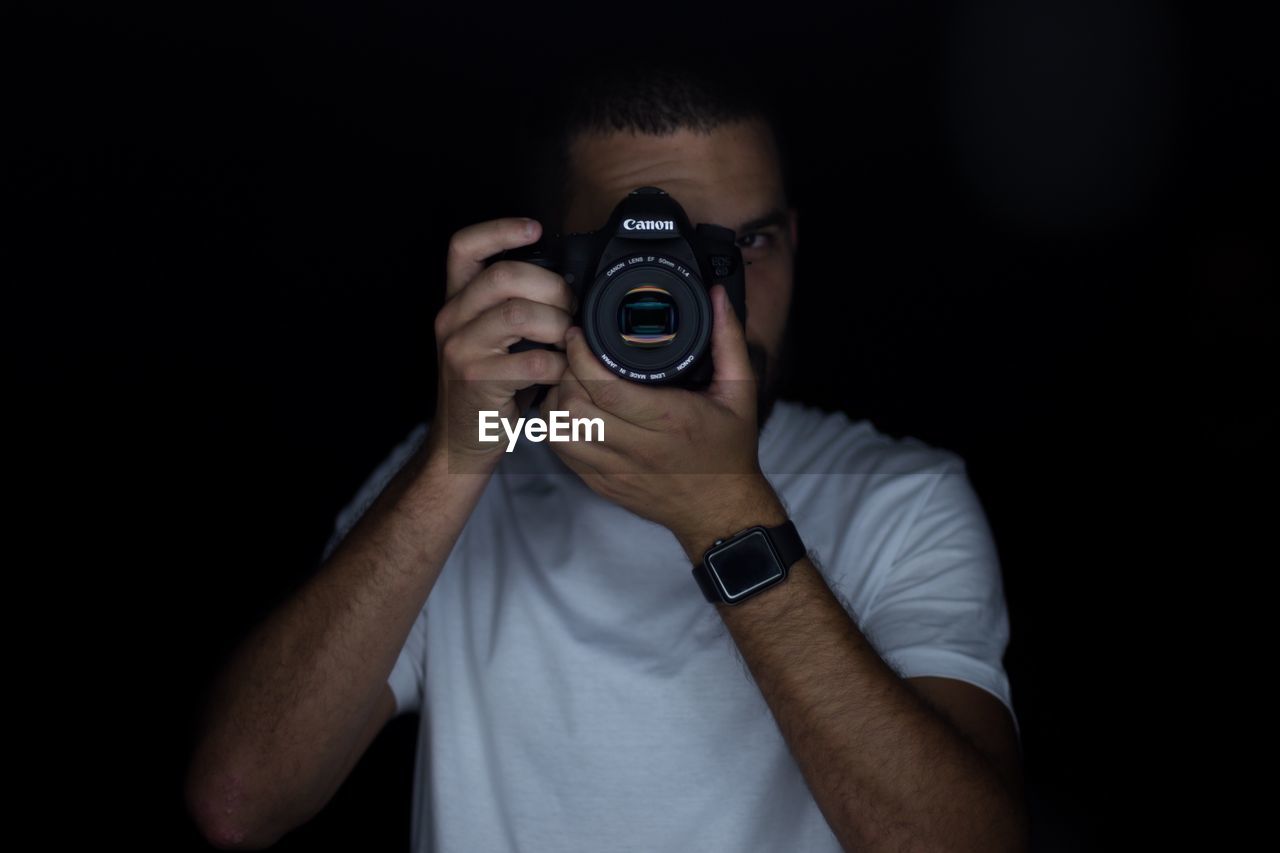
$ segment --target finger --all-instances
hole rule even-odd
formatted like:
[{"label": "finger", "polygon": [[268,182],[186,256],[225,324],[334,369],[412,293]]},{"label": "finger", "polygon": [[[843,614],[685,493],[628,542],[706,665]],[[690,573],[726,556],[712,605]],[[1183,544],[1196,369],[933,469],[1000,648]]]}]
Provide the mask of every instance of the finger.
[{"label": "finger", "polygon": [[566,352],[570,369],[596,406],[632,424],[641,425],[653,419],[656,415],[654,396],[656,389],[650,389],[620,377],[605,367],[590,349],[580,327],[573,326],[565,334]]},{"label": "finger", "polygon": [[556,351],[539,348],[512,354],[493,355],[471,363],[463,374],[462,381],[482,383],[490,385],[496,396],[508,395],[536,384],[554,384],[559,382],[565,370],[566,360],[564,355]]},{"label": "finger", "polygon": [[450,240],[446,261],[446,299],[452,297],[483,270],[485,260],[503,250],[534,243],[541,234],[541,225],[535,220],[522,217],[508,217],[474,224],[456,231]]},{"label": "finger", "polygon": [[505,353],[511,345],[523,339],[544,343],[563,345],[565,332],[572,323],[572,317],[560,308],[516,296],[492,306],[454,333],[454,337],[466,339],[465,351]]},{"label": "finger", "polygon": [[557,273],[530,263],[518,261],[500,261],[484,269],[441,310],[451,313],[450,319],[454,328],[467,323],[491,307],[511,298],[521,298],[549,305],[572,314],[575,297],[562,276]]},{"label": "finger", "polygon": [[589,393],[573,369],[566,356],[566,366],[555,389],[554,407],[550,406],[550,400],[544,401],[548,413],[553,410],[567,411],[572,417],[603,418],[607,424],[618,419],[596,406]]},{"label": "finger", "polygon": [[551,443],[554,452],[567,463],[573,462],[589,466],[591,470],[603,474],[624,473],[636,464],[611,448],[603,441],[570,440]]},{"label": "finger", "polygon": [[633,446],[645,440],[644,429],[596,406],[587,389],[571,367],[567,366],[555,390],[555,398],[544,401],[544,417],[548,417],[552,410],[564,411],[574,418],[600,418],[604,425],[604,441],[590,443],[591,451],[578,454],[586,458],[593,458],[599,461],[619,454],[614,447]]},{"label": "finger", "polygon": [[728,298],[727,292],[723,285],[715,285],[710,289],[714,312],[711,347],[714,370],[712,383],[707,392],[741,415],[754,410],[756,403],[756,378],[749,358],[744,330]]}]

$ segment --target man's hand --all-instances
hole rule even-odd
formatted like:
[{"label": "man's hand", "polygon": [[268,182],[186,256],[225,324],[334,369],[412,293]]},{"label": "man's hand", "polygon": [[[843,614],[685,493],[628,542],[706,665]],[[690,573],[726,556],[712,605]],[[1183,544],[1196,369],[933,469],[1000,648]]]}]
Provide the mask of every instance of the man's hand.
[{"label": "man's hand", "polygon": [[536,384],[557,383],[566,364],[562,352],[541,348],[510,354],[507,347],[522,339],[563,346],[565,330],[571,325],[574,295],[561,275],[529,263],[503,260],[485,268],[484,260],[500,251],[535,242],[541,231],[537,221],[521,218],[504,218],[476,224],[455,232],[448,247],[446,302],[434,320],[439,370],[437,407],[431,431],[432,440],[445,443],[450,464],[478,472],[490,471],[502,454],[501,444],[479,442],[478,413],[482,410],[498,410],[500,417],[514,419],[530,400],[526,397],[517,401],[517,392]]},{"label": "man's hand", "polygon": [[551,410],[568,411],[571,417],[601,418],[604,423],[604,442],[557,442],[551,447],[596,493],[672,531],[694,561],[717,539],[754,524],[777,524],[786,519],[785,512],[758,465],[757,383],[749,361],[744,332],[721,285],[710,290],[714,312],[711,352],[714,363],[713,381],[705,391],[646,386],[620,378],[604,367],[588,347],[579,328],[573,327],[565,334],[568,363],[558,386],[550,390],[541,407],[545,419]]}]

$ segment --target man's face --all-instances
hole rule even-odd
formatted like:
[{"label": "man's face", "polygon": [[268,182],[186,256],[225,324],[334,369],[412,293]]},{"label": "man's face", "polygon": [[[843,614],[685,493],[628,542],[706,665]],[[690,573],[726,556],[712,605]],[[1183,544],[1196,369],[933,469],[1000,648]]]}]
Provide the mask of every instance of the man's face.
[{"label": "man's face", "polygon": [[767,353],[768,375],[762,378],[762,394],[771,401],[793,288],[793,258],[797,243],[796,209],[787,207],[777,153],[768,126],[753,120],[723,125],[707,134],[684,129],[667,136],[618,132],[577,135],[570,147],[569,192],[564,232],[594,231],[603,225],[617,204],[633,189],[643,186],[659,186],[681,204],[693,224],[713,223],[734,229],[746,266],[747,340]]}]

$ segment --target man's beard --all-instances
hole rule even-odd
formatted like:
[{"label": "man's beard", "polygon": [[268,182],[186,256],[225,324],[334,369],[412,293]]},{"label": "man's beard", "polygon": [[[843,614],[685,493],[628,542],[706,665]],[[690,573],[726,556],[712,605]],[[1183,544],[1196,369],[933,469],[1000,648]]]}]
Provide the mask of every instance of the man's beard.
[{"label": "man's beard", "polygon": [[748,356],[757,382],[757,426],[760,431],[768,419],[783,389],[785,379],[791,364],[789,320],[783,332],[779,355],[776,360],[771,360],[765,348],[752,342],[747,343]]}]

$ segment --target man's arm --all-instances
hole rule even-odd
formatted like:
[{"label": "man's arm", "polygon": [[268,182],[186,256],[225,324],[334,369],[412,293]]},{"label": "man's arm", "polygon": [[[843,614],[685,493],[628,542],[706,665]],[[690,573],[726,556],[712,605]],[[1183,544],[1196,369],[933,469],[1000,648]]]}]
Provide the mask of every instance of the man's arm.
[{"label": "man's arm", "polygon": [[[850,851],[920,849],[1001,851],[1026,849],[1026,828],[1019,790],[1008,784],[987,756],[952,721],[982,720],[981,732],[996,728],[989,705],[955,702],[956,691],[932,697],[955,706],[942,715],[888,666],[841,606],[807,557],[791,568],[789,580],[737,605],[719,605],[720,613],[764,696],[818,804],[841,843]],[[617,378],[593,356],[576,326],[565,334],[569,366],[543,403],[543,410],[566,409],[574,416],[602,417],[608,441],[554,444],[552,450],[598,494],[672,531],[694,564],[716,540],[756,524],[775,526],[787,520],[785,510],[759,467],[756,384],[743,332],[722,285],[712,287],[714,379],[702,393],[648,388]]]},{"label": "man's arm", "polygon": [[363,516],[326,564],[244,641],[212,689],[186,781],[186,804],[208,840],[221,848],[260,849],[315,815],[330,799],[388,716],[388,678],[400,651],[488,477],[471,474],[449,474],[446,452],[429,436]]},{"label": "man's arm", "polygon": [[[1008,851],[1028,849],[1028,831],[1012,721],[997,699],[976,697],[952,679],[925,679],[912,684],[899,677],[876,652],[807,557],[794,564],[786,581],[738,605],[716,605],[830,827],[847,851],[945,850]],[[786,521],[787,514],[766,482],[753,495],[742,491],[734,504],[709,517],[701,533],[685,532],[679,538],[691,561],[696,562],[717,537],[757,524],[773,527]]]},{"label": "man's arm", "polygon": [[239,649],[211,692],[186,782],[186,804],[207,838],[219,846],[259,849],[313,816],[329,800],[371,740],[370,729],[386,721],[387,681],[416,619],[503,451],[480,441],[477,426],[478,411],[494,409],[508,416],[520,408],[515,396],[537,383],[555,383],[563,372],[564,355],[546,348],[512,353],[506,348],[521,339],[561,345],[574,295],[562,277],[535,265],[508,261],[486,266],[486,260],[504,250],[535,242],[542,232],[537,221],[506,217],[465,227],[451,237],[446,262],[446,301],[434,321],[438,365],[436,410],[425,446],[411,456],[316,575],[255,630]]}]

